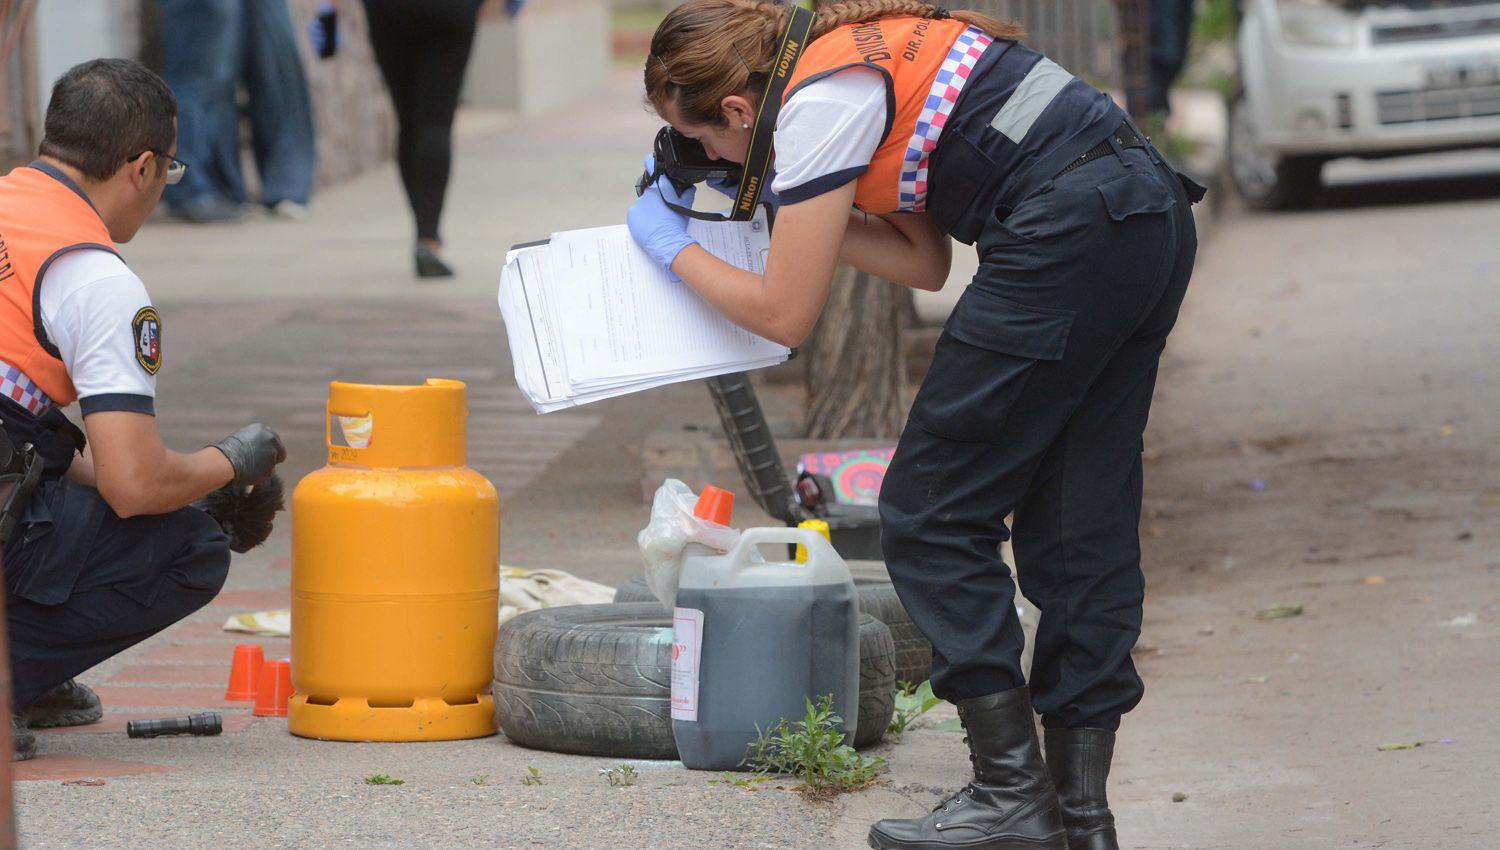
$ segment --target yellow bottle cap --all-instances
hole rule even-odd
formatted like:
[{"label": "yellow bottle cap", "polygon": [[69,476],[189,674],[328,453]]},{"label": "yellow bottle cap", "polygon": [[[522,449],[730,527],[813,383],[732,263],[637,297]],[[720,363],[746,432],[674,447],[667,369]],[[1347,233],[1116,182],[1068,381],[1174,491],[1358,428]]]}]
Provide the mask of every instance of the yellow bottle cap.
[{"label": "yellow bottle cap", "polygon": [[[830,527],[826,521],[818,519],[809,519],[799,523],[798,528],[815,530],[831,543]],[[798,543],[795,554],[795,562],[805,564],[808,560],[808,554],[804,545]]]}]

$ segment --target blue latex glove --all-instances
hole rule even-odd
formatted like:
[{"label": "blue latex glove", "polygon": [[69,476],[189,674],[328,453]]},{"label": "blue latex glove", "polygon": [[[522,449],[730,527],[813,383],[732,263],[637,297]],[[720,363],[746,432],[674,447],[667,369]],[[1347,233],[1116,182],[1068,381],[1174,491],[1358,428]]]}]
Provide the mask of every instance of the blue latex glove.
[{"label": "blue latex glove", "polygon": [[338,11],[333,3],[326,0],[319,7],[317,13],[308,24],[309,38],[314,51],[320,58],[327,59],[335,55],[342,44],[342,36],[337,24]]},{"label": "blue latex glove", "polygon": [[525,4],[526,0],[505,0],[504,8],[509,17],[514,18],[520,13]]},{"label": "blue latex glove", "polygon": [[[667,206],[667,200],[686,208],[691,208],[695,194],[695,186],[679,195],[668,179],[664,176],[659,178],[655,186],[642,194],[631,207],[627,215],[627,225],[635,241],[667,274],[675,283],[681,279],[671,271],[671,264],[682,250],[698,242],[686,232],[688,217]],[[644,162],[647,172],[654,170],[654,157],[648,156]]]},{"label": "blue latex glove", "polygon": [[[769,205],[774,212],[780,209],[780,200],[776,193],[770,188],[774,180],[775,174],[773,170],[768,172],[766,182],[759,196],[760,203]],[[716,179],[707,181],[707,185],[728,197],[733,201],[738,199],[738,193],[739,185],[738,181],[730,182]]]}]

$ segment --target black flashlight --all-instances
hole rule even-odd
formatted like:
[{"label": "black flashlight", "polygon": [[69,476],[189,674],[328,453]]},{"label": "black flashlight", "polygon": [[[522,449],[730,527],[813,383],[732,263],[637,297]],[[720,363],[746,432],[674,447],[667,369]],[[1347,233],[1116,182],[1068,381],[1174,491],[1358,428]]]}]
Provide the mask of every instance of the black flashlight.
[{"label": "black flashlight", "polygon": [[174,735],[212,736],[222,734],[222,719],[218,713],[206,712],[183,717],[136,720],[127,722],[127,735],[131,738],[150,738]]}]

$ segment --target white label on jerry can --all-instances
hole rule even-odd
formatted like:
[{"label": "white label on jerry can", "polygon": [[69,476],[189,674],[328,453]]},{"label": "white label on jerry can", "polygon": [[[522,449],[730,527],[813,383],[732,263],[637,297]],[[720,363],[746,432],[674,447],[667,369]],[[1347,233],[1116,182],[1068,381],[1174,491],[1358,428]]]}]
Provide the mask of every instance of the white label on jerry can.
[{"label": "white label on jerry can", "polygon": [[673,621],[672,668],[671,687],[671,715],[673,720],[697,721],[702,632],[704,615],[701,610],[685,608],[674,608]]}]

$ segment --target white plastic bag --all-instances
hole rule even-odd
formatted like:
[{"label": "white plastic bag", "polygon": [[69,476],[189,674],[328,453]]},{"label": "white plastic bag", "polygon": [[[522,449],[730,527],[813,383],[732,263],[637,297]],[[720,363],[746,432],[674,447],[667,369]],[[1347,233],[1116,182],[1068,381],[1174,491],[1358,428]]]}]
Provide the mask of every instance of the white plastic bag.
[{"label": "white plastic bag", "polygon": [[728,551],[738,542],[739,531],[693,515],[697,497],[685,483],[676,479],[666,479],[655,493],[650,522],[638,535],[638,543],[644,562],[646,581],[654,595],[669,608],[674,605],[681,567],[682,550],[689,543],[698,543],[715,550]]}]

